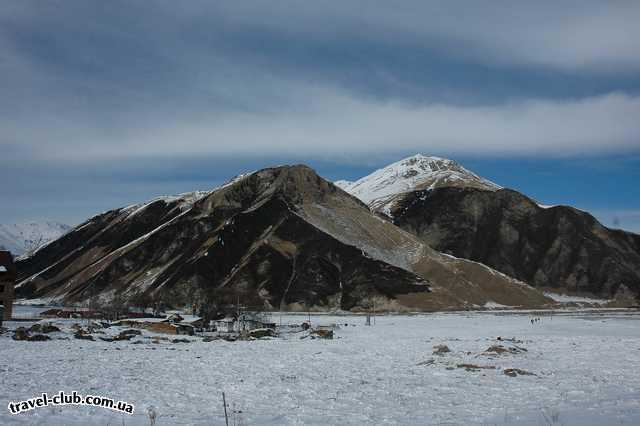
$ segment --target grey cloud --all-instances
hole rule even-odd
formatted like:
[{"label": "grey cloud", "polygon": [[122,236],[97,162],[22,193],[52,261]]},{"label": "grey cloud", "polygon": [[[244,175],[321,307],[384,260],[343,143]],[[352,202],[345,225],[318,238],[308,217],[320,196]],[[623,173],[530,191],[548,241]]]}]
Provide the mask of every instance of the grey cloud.
[{"label": "grey cloud", "polygon": [[270,2],[257,0],[240,2],[217,2],[213,8],[205,7],[206,3],[193,2],[182,13],[189,17],[201,14],[203,8],[223,18],[228,27],[251,28],[289,34],[293,36],[334,40],[352,37],[407,46],[440,48],[450,54],[491,63],[531,65],[569,70],[580,70],[592,72],[627,72],[640,69],[640,47],[636,41],[640,38],[640,3],[632,1],[605,2],[588,0],[559,2],[551,1],[522,2],[504,1],[482,2],[456,1],[409,1],[397,2],[348,0],[337,3],[325,2],[306,2],[303,8],[297,0]]},{"label": "grey cloud", "polygon": [[511,154],[525,154],[568,155],[589,152],[622,152],[640,149],[640,98],[616,93],[597,97],[566,101],[530,100],[492,106],[415,105],[398,102],[384,102],[353,97],[346,93],[332,89],[295,85],[282,89],[293,94],[278,110],[266,112],[201,112],[197,114],[174,112],[169,115],[159,111],[154,119],[139,123],[131,122],[113,132],[71,122],[55,126],[36,127],[20,122],[5,126],[5,136],[32,145],[34,156],[44,160],[77,161],[136,157],[196,155],[206,154],[236,156],[282,154],[294,152],[300,155],[338,157],[345,154],[367,153],[375,155],[404,151],[447,152],[454,154],[506,155]]},{"label": "grey cloud", "polygon": [[[206,154],[245,155],[295,152],[328,158],[365,152],[376,156],[393,151],[423,151],[480,154],[570,154],[578,152],[623,151],[639,148],[639,96],[611,91],[569,99],[529,97],[487,104],[468,102],[448,103],[425,95],[419,100],[401,96],[380,97],[356,91],[325,76],[332,73],[331,53],[320,71],[314,72],[315,62],[295,64],[306,45],[322,40],[321,47],[366,40],[367,54],[376,55],[383,45],[409,55],[425,47],[499,66],[502,62],[594,71],[631,72],[639,65],[637,26],[631,23],[638,15],[638,3],[618,2],[535,2],[513,6],[513,2],[365,2],[350,0],[332,4],[284,0],[277,2],[258,1],[177,3],[168,0],[142,4],[127,2],[16,2],[0,11],[0,63],[2,99],[0,103],[0,145],[15,158],[26,157],[48,161],[79,161],[129,157],[173,156]],[[375,66],[358,68],[349,82],[371,78],[369,74],[377,71],[410,93],[414,86]],[[353,71],[336,66],[335,75]]]}]

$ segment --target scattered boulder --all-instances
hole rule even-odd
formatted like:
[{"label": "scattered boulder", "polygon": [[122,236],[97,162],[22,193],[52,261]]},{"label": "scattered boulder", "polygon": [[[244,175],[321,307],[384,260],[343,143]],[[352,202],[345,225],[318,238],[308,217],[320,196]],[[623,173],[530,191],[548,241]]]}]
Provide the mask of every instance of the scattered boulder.
[{"label": "scattered boulder", "polygon": [[121,332],[116,336],[113,338],[117,341],[130,340],[134,337],[143,334],[138,330],[125,330]]},{"label": "scattered boulder", "polygon": [[98,337],[102,340],[107,342],[122,341],[127,341],[134,337],[133,335],[123,335],[119,334],[111,337]]},{"label": "scattered boulder", "polygon": [[301,328],[306,331],[307,330],[312,326],[307,322],[303,322],[301,325]]},{"label": "scattered boulder", "polygon": [[49,334],[47,333],[56,332],[60,332],[61,330],[57,327],[49,323],[36,323],[29,328],[29,332],[40,333]]},{"label": "scattered boulder", "polygon": [[49,336],[41,334],[30,335],[29,330],[23,327],[20,327],[15,330],[13,337],[12,335],[13,340],[22,341],[44,341],[51,340]]},{"label": "scattered boulder", "polygon": [[334,334],[333,330],[321,329],[317,329],[315,330],[314,330],[310,333],[312,337],[315,337],[325,339],[333,339],[334,335]]},{"label": "scattered boulder", "polygon": [[484,355],[491,355],[495,354],[499,355],[507,353],[512,354],[517,354],[528,351],[524,348],[515,346],[511,347],[505,347],[501,345],[492,345],[485,351]]},{"label": "scattered boulder", "polygon": [[510,377],[516,377],[520,375],[531,375],[535,376],[535,374],[527,371],[515,368],[509,368],[504,370],[503,371],[504,374]]},{"label": "scattered boulder", "polygon": [[24,341],[28,340],[29,336],[29,333],[27,329],[23,327],[19,327],[14,331],[14,335],[12,337],[13,340],[20,341]]},{"label": "scattered boulder", "polygon": [[503,338],[499,336],[496,340],[501,341],[505,341],[510,342],[516,344],[521,344],[524,342],[521,340],[519,340],[515,338]]},{"label": "scattered boulder", "polygon": [[84,331],[81,329],[74,334],[74,337],[77,339],[94,341],[94,337],[92,335],[88,334]]},{"label": "scattered boulder", "polygon": [[274,337],[275,335],[275,331],[271,329],[267,328],[262,328],[258,329],[254,329],[249,332],[250,337],[257,338],[270,337]]},{"label": "scattered boulder", "polygon": [[447,345],[442,344],[433,347],[433,355],[443,355],[446,353],[452,352],[451,351]]},{"label": "scattered boulder", "polygon": [[126,341],[130,340],[135,336],[133,335],[127,335],[129,334],[122,335],[124,334],[120,334],[114,337],[115,342],[116,341]]},{"label": "scattered boulder", "polygon": [[27,340],[31,342],[42,341],[47,341],[52,339],[48,336],[43,334],[37,334],[30,336]]},{"label": "scattered boulder", "polygon": [[483,366],[472,364],[459,364],[458,363],[457,368],[463,368],[467,371],[477,371],[483,369],[496,369],[496,367],[494,366]]},{"label": "scattered boulder", "polygon": [[509,352],[508,349],[501,345],[494,345],[490,347],[484,352],[488,353],[492,353],[501,354],[508,352]]}]

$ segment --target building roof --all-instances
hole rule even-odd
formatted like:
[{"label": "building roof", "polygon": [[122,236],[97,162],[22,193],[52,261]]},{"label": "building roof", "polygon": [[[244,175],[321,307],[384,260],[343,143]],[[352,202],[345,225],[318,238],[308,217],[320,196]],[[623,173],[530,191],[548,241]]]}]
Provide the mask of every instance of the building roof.
[{"label": "building roof", "polygon": [[172,313],[166,317],[165,320],[166,321],[179,322],[183,321],[184,316],[180,314],[176,313]]},{"label": "building roof", "polygon": [[180,323],[185,324],[191,324],[199,321],[203,319],[202,318],[194,315],[182,315],[182,321],[180,321]]}]

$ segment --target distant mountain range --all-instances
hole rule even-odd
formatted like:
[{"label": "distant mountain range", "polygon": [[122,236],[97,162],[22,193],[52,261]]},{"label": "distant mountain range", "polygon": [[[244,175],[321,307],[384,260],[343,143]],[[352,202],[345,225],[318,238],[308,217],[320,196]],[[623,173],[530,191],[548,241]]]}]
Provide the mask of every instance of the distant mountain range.
[{"label": "distant mountain range", "polygon": [[23,255],[34,250],[43,245],[59,237],[71,229],[71,227],[65,224],[53,221],[44,221],[42,222],[33,222],[13,224],[0,224],[0,248],[11,251],[16,256]]},{"label": "distant mountain range", "polygon": [[214,190],[157,198],[145,203],[112,210],[91,218],[18,263],[20,279],[18,290],[20,297],[41,298],[67,303],[81,303],[93,298],[130,301],[142,298],[160,300],[172,306],[217,303],[224,297],[274,309],[297,310],[363,310],[375,303],[378,309],[424,311],[477,308],[505,305],[532,308],[555,303],[540,290],[596,294],[601,297],[636,296],[640,293],[640,236],[605,228],[588,214],[569,207],[543,208],[523,195],[484,179],[451,160],[418,155],[394,163],[354,182],[328,182],[306,166],[282,166],[240,175]]}]

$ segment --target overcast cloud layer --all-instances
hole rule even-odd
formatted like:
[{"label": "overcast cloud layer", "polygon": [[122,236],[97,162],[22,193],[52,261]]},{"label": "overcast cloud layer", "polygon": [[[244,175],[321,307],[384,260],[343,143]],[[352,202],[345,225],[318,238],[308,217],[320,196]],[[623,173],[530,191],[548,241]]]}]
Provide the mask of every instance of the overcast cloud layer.
[{"label": "overcast cloud layer", "polygon": [[194,158],[263,159],[268,162],[324,160],[339,165],[362,161],[376,165],[415,151],[449,156],[522,157],[565,157],[637,153],[640,149],[640,5],[637,1],[541,1],[518,4],[508,1],[481,2],[379,1],[302,2],[296,1],[126,1],[7,1],[0,10],[0,166],[5,177],[22,168],[22,187],[10,189],[19,192],[35,186],[29,178],[50,171],[44,178],[68,185],[67,175],[80,176],[87,167],[96,169],[106,187],[113,175],[157,175],[141,166],[169,158],[174,171],[182,160],[191,166]]}]

